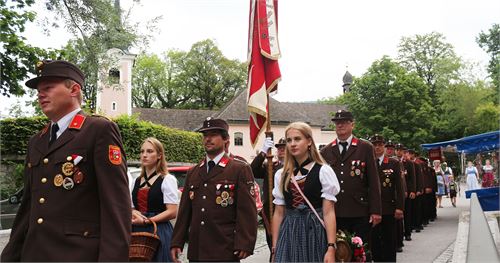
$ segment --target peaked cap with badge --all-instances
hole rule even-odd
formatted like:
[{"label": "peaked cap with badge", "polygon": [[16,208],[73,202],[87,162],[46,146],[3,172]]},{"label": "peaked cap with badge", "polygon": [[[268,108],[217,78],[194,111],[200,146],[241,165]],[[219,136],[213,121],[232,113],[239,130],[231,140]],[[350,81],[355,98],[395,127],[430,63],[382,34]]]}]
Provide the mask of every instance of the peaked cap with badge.
[{"label": "peaked cap with badge", "polygon": [[335,114],[333,118],[331,120],[335,122],[336,121],[345,120],[349,121],[353,121],[354,119],[353,114],[351,112],[344,110],[338,110]]},{"label": "peaked cap with badge", "polygon": [[36,89],[39,82],[45,79],[52,78],[72,79],[76,82],[83,88],[85,79],[83,72],[75,65],[67,61],[59,60],[52,61],[50,60],[43,60],[45,61],[38,62],[36,66],[37,77],[29,80],[25,83],[28,88]]},{"label": "peaked cap with badge", "polygon": [[204,132],[214,130],[219,130],[226,131],[226,133],[229,129],[227,122],[221,119],[211,118],[213,117],[207,117],[205,121],[203,122],[203,126],[197,131],[200,132]]}]

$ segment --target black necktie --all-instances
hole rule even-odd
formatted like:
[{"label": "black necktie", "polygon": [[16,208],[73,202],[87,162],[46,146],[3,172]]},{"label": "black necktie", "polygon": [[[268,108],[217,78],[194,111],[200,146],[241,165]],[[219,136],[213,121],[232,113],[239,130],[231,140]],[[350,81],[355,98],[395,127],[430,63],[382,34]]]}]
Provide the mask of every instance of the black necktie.
[{"label": "black necktie", "polygon": [[345,154],[347,150],[347,148],[348,142],[339,142],[340,146],[341,144],[343,148],[341,153],[341,157],[343,157]]},{"label": "black necktie", "polygon": [[208,174],[210,172],[215,165],[215,162],[212,160],[211,159],[208,163]]},{"label": "black necktie", "polygon": [[57,133],[59,129],[59,127],[57,123],[54,123],[53,125],[52,123],[49,143],[49,147],[57,138]]}]

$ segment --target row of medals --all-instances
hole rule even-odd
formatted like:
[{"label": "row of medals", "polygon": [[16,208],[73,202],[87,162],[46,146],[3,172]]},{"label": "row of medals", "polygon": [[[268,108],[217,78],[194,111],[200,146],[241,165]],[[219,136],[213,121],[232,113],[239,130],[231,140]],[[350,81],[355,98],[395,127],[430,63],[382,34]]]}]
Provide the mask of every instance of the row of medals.
[{"label": "row of medals", "polygon": [[75,184],[79,184],[83,182],[84,176],[84,175],[79,169],[79,168],[72,163],[72,157],[68,155],[67,160],[69,162],[65,162],[62,166],[61,170],[63,175],[59,174],[57,174],[54,178],[54,185],[57,187],[62,187],[67,190],[70,190],[74,188]]},{"label": "row of medals", "polygon": [[[228,207],[226,206],[231,205],[234,203],[233,192],[223,191],[222,192],[218,189],[216,191],[217,198],[216,196],[216,204],[220,205],[223,207]],[[225,188],[229,188],[228,184],[223,187]],[[217,188],[220,188],[220,186],[219,184]],[[220,197],[219,195],[220,193]]]}]

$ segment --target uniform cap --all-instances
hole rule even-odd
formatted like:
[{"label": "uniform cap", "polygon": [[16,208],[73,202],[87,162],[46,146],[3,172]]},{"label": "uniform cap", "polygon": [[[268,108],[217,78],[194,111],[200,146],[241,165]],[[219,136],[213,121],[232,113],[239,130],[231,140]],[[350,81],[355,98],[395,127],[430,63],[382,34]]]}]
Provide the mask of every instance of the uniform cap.
[{"label": "uniform cap", "polygon": [[388,140],[385,145],[386,148],[394,148],[395,146],[395,144],[391,141],[393,140]]},{"label": "uniform cap", "polygon": [[384,137],[382,135],[376,134],[374,135],[369,139],[371,143],[376,143],[380,142],[385,143]]},{"label": "uniform cap", "polygon": [[198,130],[198,132],[203,132],[213,130],[222,130],[227,132],[228,130],[228,126],[227,122],[221,119],[215,119],[211,117],[207,117],[207,118],[203,123],[203,127]]},{"label": "uniform cap", "polygon": [[395,146],[395,149],[400,150],[406,150],[406,148],[403,144],[399,143],[398,142]]},{"label": "uniform cap", "polygon": [[333,118],[332,117],[332,121],[344,120],[353,121],[354,119],[352,113],[348,111],[344,110],[338,110],[335,114]]},{"label": "uniform cap", "polygon": [[275,147],[285,146],[286,144],[286,139],[283,137],[279,139],[278,143],[275,144]]},{"label": "uniform cap", "polygon": [[59,60],[43,60],[45,61],[38,62],[36,66],[37,77],[31,79],[26,82],[25,85],[30,88],[35,89],[37,88],[39,82],[47,78],[61,78],[74,80],[76,82],[83,88],[85,77],[82,71],[75,65],[67,61]]}]

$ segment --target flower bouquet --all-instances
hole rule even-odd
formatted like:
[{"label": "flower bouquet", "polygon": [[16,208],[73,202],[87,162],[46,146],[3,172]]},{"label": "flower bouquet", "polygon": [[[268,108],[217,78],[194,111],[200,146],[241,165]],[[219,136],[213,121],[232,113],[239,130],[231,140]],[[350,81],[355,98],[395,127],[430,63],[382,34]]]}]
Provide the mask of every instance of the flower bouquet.
[{"label": "flower bouquet", "polygon": [[365,248],[366,244],[364,244],[362,239],[354,234],[340,230],[337,230],[337,242],[336,261],[341,262],[366,262],[366,257]]}]

